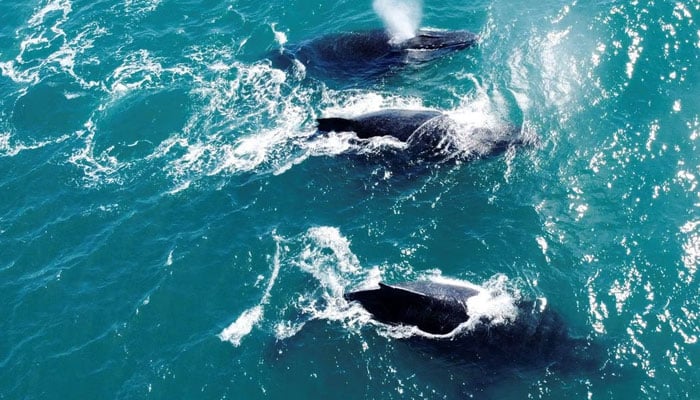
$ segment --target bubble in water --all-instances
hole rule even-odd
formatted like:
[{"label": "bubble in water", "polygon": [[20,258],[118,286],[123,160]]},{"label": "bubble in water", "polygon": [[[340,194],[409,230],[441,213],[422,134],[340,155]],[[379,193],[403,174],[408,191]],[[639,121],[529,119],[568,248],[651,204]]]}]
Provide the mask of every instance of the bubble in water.
[{"label": "bubble in water", "polygon": [[389,34],[394,42],[401,42],[414,37],[419,27],[422,16],[422,4],[421,0],[373,0],[373,8],[378,15],[382,20]]}]

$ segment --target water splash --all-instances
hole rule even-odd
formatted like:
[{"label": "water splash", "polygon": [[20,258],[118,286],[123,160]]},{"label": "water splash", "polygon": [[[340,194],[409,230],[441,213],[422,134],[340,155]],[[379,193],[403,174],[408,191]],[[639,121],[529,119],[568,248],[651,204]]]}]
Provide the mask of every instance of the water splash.
[{"label": "water splash", "polygon": [[[322,226],[310,228],[307,232],[295,237],[284,238],[273,232],[273,237],[276,243],[276,250],[273,260],[273,268],[265,290],[257,304],[244,311],[227,327],[218,334],[220,341],[226,341],[237,347],[258,326],[271,327],[277,340],[289,338],[299,332],[307,321],[313,319],[344,321],[357,317],[357,309],[351,309],[342,296],[351,282],[360,279],[370,279],[375,270],[364,271],[361,267],[357,258],[350,249],[350,241],[335,227]],[[280,309],[271,303],[272,291],[278,281],[279,274],[282,269],[288,269],[287,281],[279,284],[288,286],[294,278],[294,271],[300,271],[313,277],[318,282],[312,288],[300,288],[298,297],[292,301],[295,316],[290,321],[285,314],[286,305]]]},{"label": "water splash", "polygon": [[245,311],[232,323],[220,332],[218,336],[221,341],[228,341],[236,347],[240,345],[243,338],[249,334],[256,325],[260,322],[263,317],[264,311],[264,307],[269,301],[271,291],[275,284],[280,270],[281,238],[275,234],[273,234],[276,244],[276,250],[273,263],[273,270],[268,284],[259,304]]},{"label": "water splash", "polygon": [[374,10],[382,20],[393,41],[398,43],[414,37],[419,27],[422,17],[422,0],[373,0],[373,7]]}]

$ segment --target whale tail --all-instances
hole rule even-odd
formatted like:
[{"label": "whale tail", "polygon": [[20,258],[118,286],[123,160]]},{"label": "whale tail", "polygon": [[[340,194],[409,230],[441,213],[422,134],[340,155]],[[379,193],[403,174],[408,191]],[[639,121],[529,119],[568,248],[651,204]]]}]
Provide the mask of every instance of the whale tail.
[{"label": "whale tail", "polygon": [[317,127],[318,131],[323,132],[346,132],[353,131],[353,121],[348,119],[342,118],[335,117],[331,118],[317,118]]}]

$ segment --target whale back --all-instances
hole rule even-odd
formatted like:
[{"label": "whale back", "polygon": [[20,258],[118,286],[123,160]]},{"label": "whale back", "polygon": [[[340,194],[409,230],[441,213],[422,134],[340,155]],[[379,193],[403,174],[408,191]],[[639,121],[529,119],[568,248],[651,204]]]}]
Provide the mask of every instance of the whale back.
[{"label": "whale back", "polygon": [[455,31],[419,30],[414,37],[402,42],[394,42],[386,31],[382,29],[363,31],[334,33],[301,42],[271,53],[269,57],[275,67],[286,69],[295,65],[295,61],[303,65],[305,73],[329,81],[343,81],[351,86],[366,83],[391,73],[397,69],[408,64],[421,64],[443,56],[449,53],[470,47],[477,42],[477,36],[470,32],[462,30]]},{"label": "whale back", "polygon": [[470,288],[453,285],[439,284],[427,281],[421,281],[389,285],[380,282],[378,289],[365,290],[346,293],[344,297],[349,301],[357,301],[379,321],[383,323],[413,325],[425,332],[435,334],[447,334],[469,319],[466,306],[466,302],[468,298],[478,294],[478,291]]},{"label": "whale back", "polygon": [[464,30],[457,30],[451,31],[447,30],[421,29],[417,31],[415,36],[397,45],[405,49],[436,50],[440,49],[445,50],[458,50],[465,49],[474,45],[478,42],[478,36],[471,32]]},{"label": "whale back", "polygon": [[319,131],[326,132],[354,132],[359,138],[364,139],[380,136],[392,136],[404,142],[408,141],[412,134],[429,121],[442,115],[439,111],[430,110],[389,109],[361,115],[353,118],[321,118],[317,120]]},{"label": "whale back", "polygon": [[384,30],[375,29],[361,32],[347,32],[327,35],[300,43],[296,50],[296,55],[303,64],[317,63],[365,63],[382,58],[397,50],[390,42],[390,38]]}]

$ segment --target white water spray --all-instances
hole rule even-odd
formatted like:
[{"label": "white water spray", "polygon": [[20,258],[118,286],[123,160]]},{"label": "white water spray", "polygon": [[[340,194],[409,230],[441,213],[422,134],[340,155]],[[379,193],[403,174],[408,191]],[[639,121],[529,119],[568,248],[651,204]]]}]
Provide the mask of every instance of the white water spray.
[{"label": "white water spray", "polygon": [[226,328],[222,330],[218,336],[221,341],[228,341],[236,347],[240,345],[243,338],[249,334],[252,330],[262,319],[264,312],[264,307],[269,301],[270,295],[279,273],[280,269],[281,246],[282,238],[273,233],[273,237],[277,243],[273,264],[273,270],[269,281],[265,291],[259,304],[245,311],[232,323]]},{"label": "white water spray", "polygon": [[401,42],[414,37],[419,27],[422,17],[422,0],[373,0],[373,8],[378,15],[382,20],[389,34],[394,42]]}]

